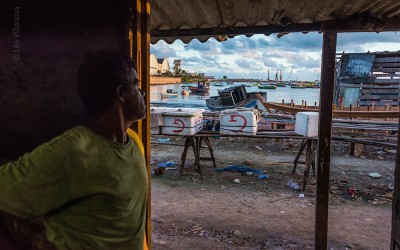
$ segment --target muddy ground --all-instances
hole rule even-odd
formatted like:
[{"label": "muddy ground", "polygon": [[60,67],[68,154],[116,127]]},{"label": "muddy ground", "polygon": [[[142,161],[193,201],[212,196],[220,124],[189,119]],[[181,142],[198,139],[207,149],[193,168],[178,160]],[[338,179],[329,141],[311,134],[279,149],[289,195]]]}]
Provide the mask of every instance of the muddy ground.
[{"label": "muddy ground", "polygon": [[[311,174],[304,193],[304,198],[300,198],[301,191],[292,191],[287,184],[290,179],[302,185],[303,176],[297,173],[292,175],[293,162],[300,145],[300,140],[247,139],[233,138],[211,139],[217,163],[217,169],[231,165],[244,166],[264,171],[268,178],[260,179],[258,174],[231,172],[216,172],[211,162],[202,162],[203,180],[193,166],[194,158],[190,150],[183,174],[179,174],[180,160],[183,148],[183,139],[169,136],[171,144],[152,143],[152,169],[158,173],[160,163],[169,161],[177,163],[160,175],[152,174],[152,205],[153,249],[314,249],[314,230],[316,187],[316,179]],[[391,181],[395,165],[395,152],[381,147],[364,147],[362,157],[351,157],[347,155],[348,144],[334,142],[332,148],[329,218],[329,249],[389,249],[391,222],[391,211],[392,191],[388,186]],[[382,176],[376,179],[369,177],[369,173],[377,172]],[[152,136],[152,141],[169,138],[166,136]],[[297,168],[302,174],[305,166],[300,164]],[[208,151],[204,148],[201,155],[208,156]],[[233,183],[236,178],[241,183]]]}]

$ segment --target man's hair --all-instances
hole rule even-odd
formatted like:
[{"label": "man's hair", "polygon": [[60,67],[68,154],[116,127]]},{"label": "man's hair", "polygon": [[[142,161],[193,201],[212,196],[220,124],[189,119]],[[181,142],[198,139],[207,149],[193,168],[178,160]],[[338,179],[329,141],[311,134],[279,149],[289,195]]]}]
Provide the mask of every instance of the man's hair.
[{"label": "man's hair", "polygon": [[78,68],[77,77],[77,91],[88,113],[93,116],[103,113],[111,104],[115,94],[116,87],[120,85],[127,87],[133,84],[133,73],[134,69],[132,61],[127,57],[123,56],[117,52],[101,50],[88,55],[83,62]]}]

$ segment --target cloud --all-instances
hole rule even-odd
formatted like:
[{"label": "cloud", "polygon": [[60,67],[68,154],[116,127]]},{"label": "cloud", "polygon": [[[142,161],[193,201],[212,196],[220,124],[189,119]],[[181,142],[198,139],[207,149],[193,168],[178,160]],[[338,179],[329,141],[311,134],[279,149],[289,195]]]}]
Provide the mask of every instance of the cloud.
[{"label": "cloud", "polygon": [[150,45],[150,53],[152,53],[158,58],[164,58],[173,57],[177,57],[177,55],[174,49],[164,41],[160,40],[157,44],[153,45]]},{"label": "cloud", "polygon": [[198,51],[202,53],[220,53],[220,52],[218,48],[220,46],[217,46],[218,42],[212,39],[210,39],[206,42],[202,43],[198,40],[197,39],[193,39],[186,47],[186,49],[189,50]]},{"label": "cloud", "polygon": [[[274,34],[269,36],[261,35],[255,35],[249,38],[244,36],[236,36],[223,42],[218,42],[213,39],[209,39],[206,43],[201,43],[196,39],[186,46],[182,42],[178,41],[171,45],[161,41],[156,44],[151,46],[151,52],[155,54],[158,58],[165,57],[182,60],[182,68],[194,72],[204,72],[208,75],[216,74],[216,76],[225,74],[240,77],[250,76],[266,78],[267,72],[269,68],[271,77],[275,74],[276,70],[282,70],[285,80],[287,75],[291,72],[298,74],[299,80],[315,79],[320,69],[322,49],[322,34],[316,32],[312,32],[307,34],[297,33],[291,33],[279,38]],[[337,51],[356,52],[395,50],[399,50],[400,33],[390,32],[377,33],[339,33],[337,41]]]}]

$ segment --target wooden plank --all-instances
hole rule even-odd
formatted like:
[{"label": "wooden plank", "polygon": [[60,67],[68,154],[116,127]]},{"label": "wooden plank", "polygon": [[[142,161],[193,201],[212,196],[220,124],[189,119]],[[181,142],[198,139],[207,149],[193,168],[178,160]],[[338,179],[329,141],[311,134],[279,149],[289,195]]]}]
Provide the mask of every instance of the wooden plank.
[{"label": "wooden plank", "polygon": [[400,87],[400,85],[391,85],[387,86],[371,85],[365,85],[363,84],[362,86],[359,84],[351,84],[341,83],[340,86],[343,87],[347,87],[358,88],[362,87],[363,89],[372,89],[376,88],[381,89],[399,89]]},{"label": "wooden plank", "polygon": [[399,119],[397,143],[397,152],[396,163],[394,173],[394,189],[392,205],[392,223],[391,244],[391,249],[399,249],[400,247],[400,192],[400,119]]},{"label": "wooden plank", "polygon": [[[399,106],[399,101],[386,100],[382,100],[380,101],[374,101],[374,105],[378,106],[382,106],[387,104],[388,103],[393,106]],[[359,101],[359,105],[362,106],[371,106],[373,101]],[[379,118],[377,117],[369,117],[372,118]],[[382,118],[386,118],[384,117],[379,117]],[[387,118],[389,118],[388,116]],[[393,116],[392,118],[394,118]]]},{"label": "wooden plank", "polygon": [[400,96],[398,95],[375,95],[367,94],[369,95],[362,94],[364,95],[360,95],[359,98],[361,100],[369,100],[367,99],[373,100],[371,99],[378,100],[382,100],[380,99],[389,100],[395,100],[400,99]]},{"label": "wooden plank", "polygon": [[132,57],[136,60],[137,73],[140,80],[140,86],[147,94],[145,97],[145,101],[147,109],[146,112],[146,118],[134,125],[142,139],[145,151],[146,164],[148,177],[148,193],[146,213],[146,241],[149,250],[152,246],[151,233],[151,164],[150,156],[151,149],[150,109],[150,59],[150,36],[149,32],[150,22],[150,0],[137,0],[130,2],[132,11],[129,17],[129,24],[127,28],[129,33],[127,36],[127,41],[129,41],[129,46],[128,51]]},{"label": "wooden plank", "polygon": [[318,167],[317,182],[316,213],[314,234],[315,232],[315,249],[327,249],[328,231],[329,192],[330,176],[330,160],[331,148],[332,126],[332,108],[335,78],[335,57],[337,36],[337,32],[325,31],[323,34],[322,58],[321,75],[320,102],[319,113],[325,119],[319,119],[318,152],[318,159],[317,163]]},{"label": "wooden plank", "polygon": [[398,68],[372,68],[372,70],[370,71],[375,72],[386,72],[391,73],[396,72],[400,72],[400,69]]},{"label": "wooden plank", "polygon": [[374,68],[399,68],[400,66],[400,62],[392,63],[388,63],[384,62],[386,63],[376,63],[372,64],[374,65]]},{"label": "wooden plank", "polygon": [[386,79],[368,78],[352,78],[350,79],[340,79],[340,83],[361,83],[380,84],[399,84],[400,82],[400,78],[394,79]]},{"label": "wooden plank", "polygon": [[399,78],[400,76],[400,74],[392,73],[376,73],[368,75],[371,77],[392,77]]},{"label": "wooden plank", "polygon": [[400,89],[366,89],[362,88],[360,91],[361,94],[392,94],[396,93],[400,94]]},{"label": "wooden plank", "polygon": [[400,64],[400,57],[376,57],[374,61],[375,62],[382,63],[386,62],[384,63],[395,63],[399,62]]}]

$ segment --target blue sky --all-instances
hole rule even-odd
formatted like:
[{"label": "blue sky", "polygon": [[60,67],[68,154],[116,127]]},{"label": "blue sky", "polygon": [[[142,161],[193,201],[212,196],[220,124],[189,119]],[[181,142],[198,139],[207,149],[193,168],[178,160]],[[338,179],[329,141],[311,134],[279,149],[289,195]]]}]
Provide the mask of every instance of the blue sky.
[{"label": "blue sky", "polygon": [[[268,68],[270,72],[270,78],[273,78],[277,70],[282,71],[283,80],[314,80],[319,78],[320,73],[322,34],[314,32],[309,34],[292,33],[279,38],[274,34],[269,36],[261,35],[255,35],[251,37],[238,36],[223,42],[219,42],[212,38],[203,44],[194,38],[187,46],[179,40],[170,45],[162,41],[150,46],[151,52],[158,58],[167,58],[173,68],[173,60],[178,59],[182,60],[181,68],[192,73],[204,73],[209,76],[221,77],[225,75],[229,78],[249,78],[266,79]],[[337,52],[400,51],[400,32],[383,32],[381,33],[344,33],[338,34],[337,45]]]}]

